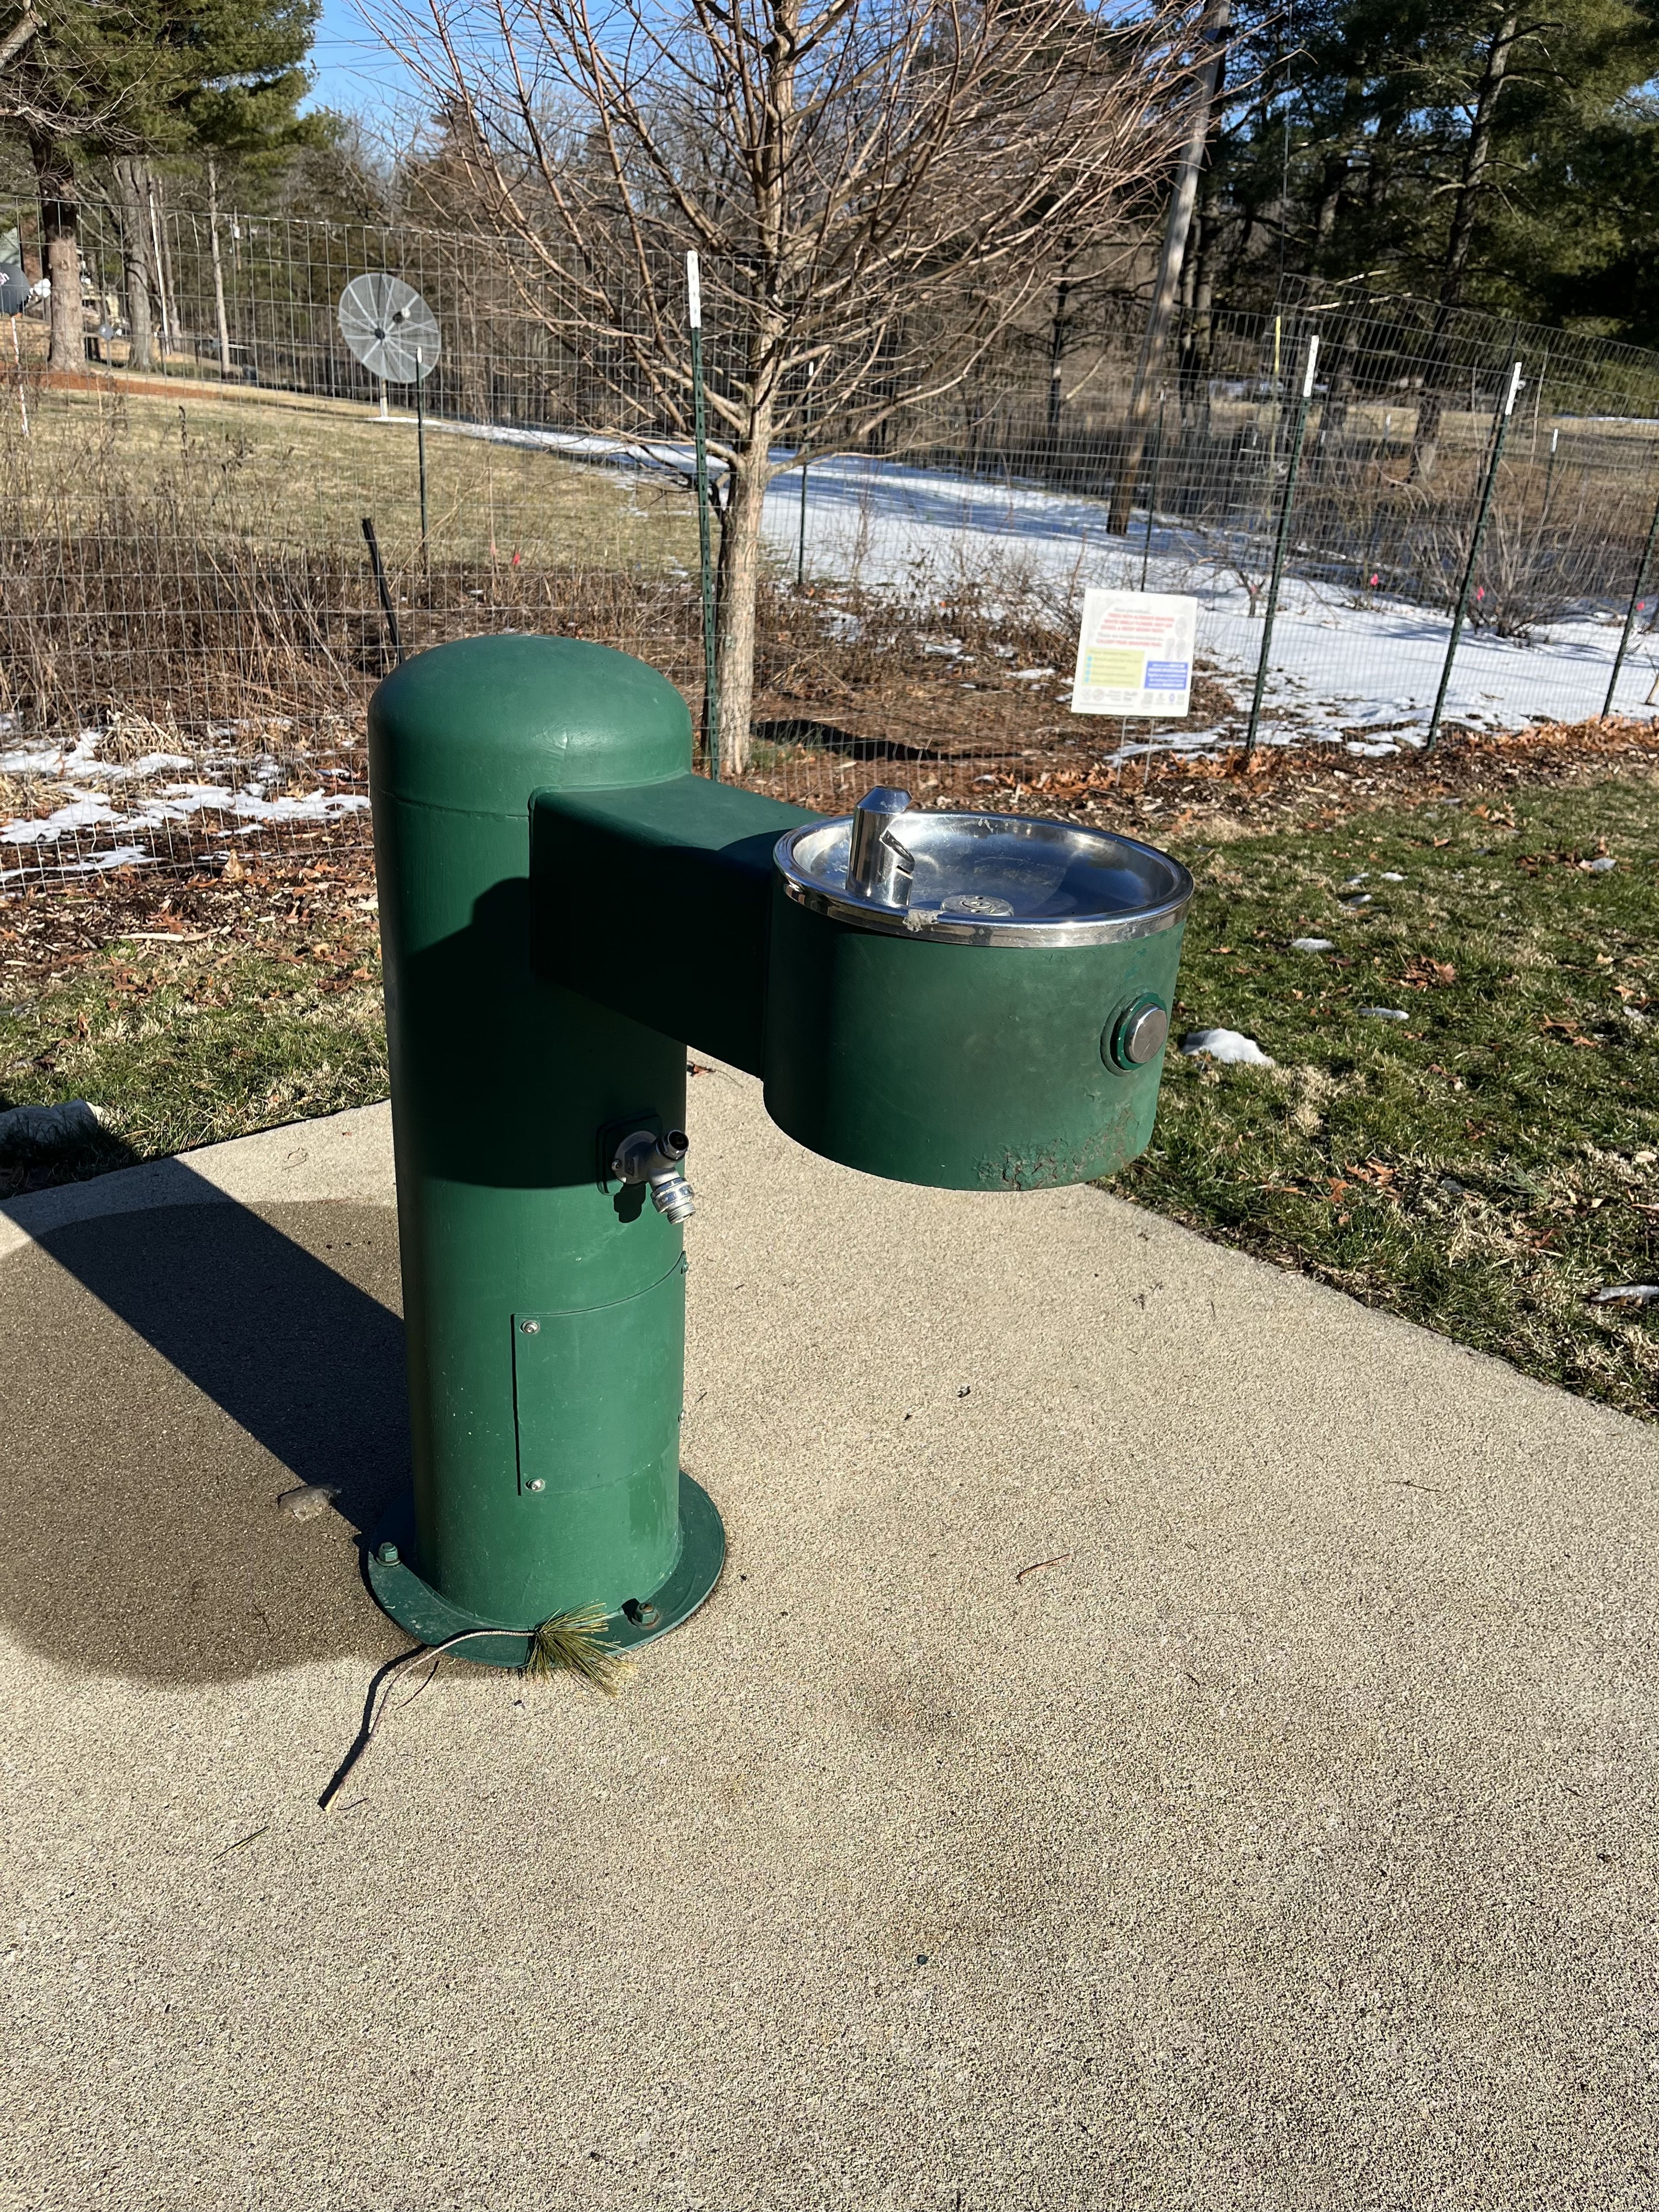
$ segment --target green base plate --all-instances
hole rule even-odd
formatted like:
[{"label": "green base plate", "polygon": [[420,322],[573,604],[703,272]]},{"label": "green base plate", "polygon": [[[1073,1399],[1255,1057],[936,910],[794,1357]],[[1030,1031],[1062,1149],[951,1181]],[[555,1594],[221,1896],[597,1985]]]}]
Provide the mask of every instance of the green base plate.
[{"label": "green base plate", "polygon": [[[458,1648],[454,1656],[481,1664],[515,1669],[525,1664],[537,1622],[523,1627],[481,1619],[449,1601],[422,1578],[409,1562],[415,1551],[411,1501],[407,1500],[376,1532],[366,1560],[366,1574],[374,1596],[385,1612],[421,1644],[434,1646],[462,1634],[500,1630]],[[682,1547],[676,1566],[658,1589],[610,1617],[605,1639],[618,1650],[631,1648],[663,1635],[690,1617],[711,1594],[720,1577],[726,1553],[725,1532],[716,1507],[702,1486],[682,1471],[679,1497]],[[386,1547],[396,1547],[393,1559],[380,1556]]]}]

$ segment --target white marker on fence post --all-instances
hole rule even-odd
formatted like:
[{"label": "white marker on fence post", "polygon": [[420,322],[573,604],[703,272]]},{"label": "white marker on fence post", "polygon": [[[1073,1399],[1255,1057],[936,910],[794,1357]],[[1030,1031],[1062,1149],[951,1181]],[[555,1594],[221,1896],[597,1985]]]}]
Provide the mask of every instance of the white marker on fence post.
[{"label": "white marker on fence post", "polygon": [[1507,392],[1494,428],[1491,453],[1466,566],[1461,581],[1449,644],[1424,749],[1431,751],[1437,744],[1453,666],[1461,638],[1476,566],[1493,497],[1498,468],[1510,422],[1522,382],[1522,362],[1519,359],[1513,362]]},{"label": "white marker on fence post", "polygon": [[711,561],[710,502],[707,451],[705,394],[702,346],[702,307],[699,256],[694,250],[686,253],[687,307],[690,338],[696,486],[704,641],[704,742],[712,780],[720,781],[714,584]]}]

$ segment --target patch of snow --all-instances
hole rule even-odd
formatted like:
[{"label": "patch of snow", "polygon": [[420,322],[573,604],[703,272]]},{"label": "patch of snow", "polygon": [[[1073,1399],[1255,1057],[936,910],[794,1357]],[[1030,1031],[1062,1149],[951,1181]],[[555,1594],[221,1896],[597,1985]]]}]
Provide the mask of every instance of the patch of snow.
[{"label": "patch of snow", "polygon": [[1220,1027],[1189,1031],[1180,1041],[1180,1052],[1188,1056],[1206,1055],[1221,1063],[1273,1067],[1277,1063],[1262,1051],[1257,1042],[1238,1032]]},{"label": "patch of snow", "polygon": [[1604,1286],[1593,1294],[1589,1303],[1600,1304],[1626,1302],[1644,1304],[1659,1300],[1659,1285],[1644,1284]]},{"label": "patch of snow", "polygon": [[1610,872],[1616,868],[1617,863],[1615,859],[1610,856],[1601,856],[1580,865],[1589,872]]},{"label": "patch of snow", "polygon": [[1406,1023],[1410,1018],[1407,1011],[1389,1008],[1376,1006],[1361,1006],[1355,1010],[1360,1017],[1378,1018],[1396,1023]]},{"label": "patch of snow", "polygon": [[[70,862],[53,861],[52,867],[55,874],[92,874],[125,867],[155,864],[156,856],[142,847],[135,845],[119,845],[112,848]],[[28,869],[0,870],[0,882],[23,880],[33,872]]]},{"label": "patch of snow", "polygon": [[[918,574],[984,576],[994,590],[1000,576],[1024,576],[1048,593],[1138,584],[1146,516],[1137,514],[1128,539],[1108,531],[1108,502],[1031,483],[980,478],[864,455],[813,464],[807,483],[807,561],[820,579],[852,578],[870,587],[913,589]],[[1270,729],[1257,743],[1309,742],[1315,729],[1362,741],[1361,758],[1424,744],[1449,635],[1449,613],[1384,597],[1333,617],[1328,585],[1291,575],[1282,592],[1265,693]],[[1530,643],[1471,632],[1461,642],[1443,719],[1495,729],[1522,728],[1535,719],[1575,720],[1600,711],[1618,635],[1594,609],[1539,628]],[[1147,589],[1191,593],[1199,599],[1198,652],[1235,684],[1253,679],[1262,629],[1230,558],[1236,539],[1162,517],[1154,531]],[[793,555],[800,518],[800,478],[781,477],[767,496],[765,533],[780,555]],[[1645,640],[1620,675],[1619,710],[1641,715],[1659,662],[1659,640]],[[1157,732],[1152,744],[1169,743],[1173,732]]]},{"label": "patch of snow", "polygon": [[113,763],[94,762],[82,764],[80,772],[86,780],[113,783],[143,779],[170,770],[188,769],[196,764],[190,756],[158,752],[147,755],[131,763]]},{"label": "patch of snow", "polygon": [[0,830],[0,841],[17,845],[54,842],[79,830],[118,821],[114,808],[105,799],[80,795],[42,820],[10,822]]},{"label": "patch of snow", "polygon": [[1334,941],[1315,937],[1305,937],[1291,941],[1290,949],[1295,951],[1316,954],[1334,951]]}]

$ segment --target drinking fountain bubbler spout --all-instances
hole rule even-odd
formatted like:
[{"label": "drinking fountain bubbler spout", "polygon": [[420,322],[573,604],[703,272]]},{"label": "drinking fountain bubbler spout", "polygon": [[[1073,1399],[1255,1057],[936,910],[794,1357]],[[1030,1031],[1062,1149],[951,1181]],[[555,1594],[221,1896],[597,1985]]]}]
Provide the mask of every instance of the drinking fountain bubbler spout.
[{"label": "drinking fountain bubbler spout", "polygon": [[876,787],[866,794],[853,811],[846,881],[849,891],[899,910],[908,905],[915,870],[915,858],[894,833],[892,819],[910,806],[910,793],[895,787]]}]

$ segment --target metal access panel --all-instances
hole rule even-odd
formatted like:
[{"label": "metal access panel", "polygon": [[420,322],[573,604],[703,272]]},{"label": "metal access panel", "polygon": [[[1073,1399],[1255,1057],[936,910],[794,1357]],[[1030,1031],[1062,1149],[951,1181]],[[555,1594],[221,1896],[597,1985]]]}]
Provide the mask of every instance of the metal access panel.
[{"label": "metal access panel", "polygon": [[646,1494],[658,1489],[667,1508],[676,1498],[678,1472],[678,1421],[684,1374],[684,1269],[678,1264],[647,1291],[619,1303],[574,1310],[516,1314],[513,1317],[513,1369],[519,1488],[521,1496],[550,1503],[620,1483],[633,1482]]}]

